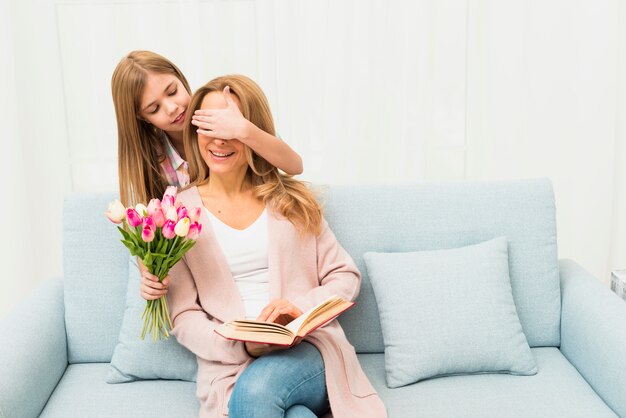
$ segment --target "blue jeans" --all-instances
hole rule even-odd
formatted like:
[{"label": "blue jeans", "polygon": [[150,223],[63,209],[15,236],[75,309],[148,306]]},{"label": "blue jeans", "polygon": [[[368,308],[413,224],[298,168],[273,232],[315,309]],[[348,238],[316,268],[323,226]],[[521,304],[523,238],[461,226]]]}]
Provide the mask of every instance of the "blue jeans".
[{"label": "blue jeans", "polygon": [[239,377],[233,390],[229,403],[229,418],[272,418],[276,417],[299,418],[313,418],[328,412],[329,406],[326,387],[324,363],[320,353],[313,345],[307,342],[302,342],[298,345],[286,350],[275,351],[260,357],[252,362]]}]

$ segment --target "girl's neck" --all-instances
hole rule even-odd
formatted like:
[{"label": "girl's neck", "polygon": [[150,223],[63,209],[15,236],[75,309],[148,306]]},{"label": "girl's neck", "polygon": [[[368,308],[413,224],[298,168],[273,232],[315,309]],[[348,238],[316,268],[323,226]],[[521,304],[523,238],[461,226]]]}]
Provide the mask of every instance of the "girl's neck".
[{"label": "girl's neck", "polygon": [[183,131],[168,131],[164,133],[168,136],[168,137],[172,145],[176,150],[182,159],[183,158],[186,162],[185,149],[184,151]]}]

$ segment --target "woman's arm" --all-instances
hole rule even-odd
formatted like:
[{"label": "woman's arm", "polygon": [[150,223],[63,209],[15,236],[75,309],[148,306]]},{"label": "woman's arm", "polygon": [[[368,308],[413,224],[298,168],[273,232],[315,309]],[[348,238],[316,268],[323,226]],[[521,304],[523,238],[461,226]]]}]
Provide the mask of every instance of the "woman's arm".
[{"label": "woman's arm", "polygon": [[270,163],[291,176],[303,173],[303,165],[301,157],[285,142],[259,128],[243,116],[236,102],[231,94],[228,86],[224,88],[223,94],[227,105],[224,109],[199,109],[194,112],[191,123],[198,127],[198,134],[225,140],[237,139],[251,148]]},{"label": "woman's arm", "polygon": [[243,342],[227,340],[213,331],[221,324],[217,321],[212,320],[199,304],[197,289],[192,274],[183,258],[170,271],[171,281],[170,290],[167,296],[171,319],[174,326],[170,334],[175,336],[178,342],[202,359],[229,364],[242,364],[252,358],[246,350]]},{"label": "woman's arm", "polygon": [[304,312],[333,295],[340,296],[347,300],[354,301],[359,294],[361,281],[361,275],[352,258],[339,243],[325,219],[322,222],[321,233],[316,237],[317,267],[320,286],[310,290],[292,302]]}]

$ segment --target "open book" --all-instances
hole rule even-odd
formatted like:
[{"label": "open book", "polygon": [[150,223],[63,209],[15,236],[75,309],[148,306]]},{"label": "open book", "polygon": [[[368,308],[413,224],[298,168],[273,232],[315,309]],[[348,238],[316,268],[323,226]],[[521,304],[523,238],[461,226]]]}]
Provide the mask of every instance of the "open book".
[{"label": "open book", "polygon": [[338,296],[332,296],[305,312],[300,316],[286,325],[252,320],[236,320],[225,323],[215,329],[216,333],[228,339],[241,341],[290,346],[297,337],[303,337],[335,318],[355,304]]}]

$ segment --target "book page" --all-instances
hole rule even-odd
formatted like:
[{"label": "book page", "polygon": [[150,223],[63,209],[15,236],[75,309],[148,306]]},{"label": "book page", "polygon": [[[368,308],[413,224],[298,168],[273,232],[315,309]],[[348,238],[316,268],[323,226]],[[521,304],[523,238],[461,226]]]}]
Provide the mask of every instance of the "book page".
[{"label": "book page", "polygon": [[320,314],[326,311],[335,305],[342,303],[343,299],[335,295],[333,295],[325,300],[319,304],[311,308],[307,311],[291,322],[285,326],[292,332],[297,335],[299,330],[306,324],[310,322],[315,320]]},{"label": "book page", "polygon": [[345,300],[341,300],[336,303],[332,303],[325,309],[319,312],[312,318],[305,320],[298,331],[297,336],[304,336],[329,322],[354,305],[354,303]]},{"label": "book page", "polygon": [[265,332],[288,335],[292,335],[291,331],[285,327],[279,324],[270,323],[257,321],[232,321],[223,325],[229,327],[236,331],[245,332]]},{"label": "book page", "polygon": [[264,344],[272,344],[288,346],[293,343],[294,337],[292,334],[285,334],[273,332],[268,332],[267,329],[262,331],[246,330],[245,331],[237,330],[231,326],[221,326],[215,329],[215,332],[225,338],[233,340],[243,341],[247,341]]}]

